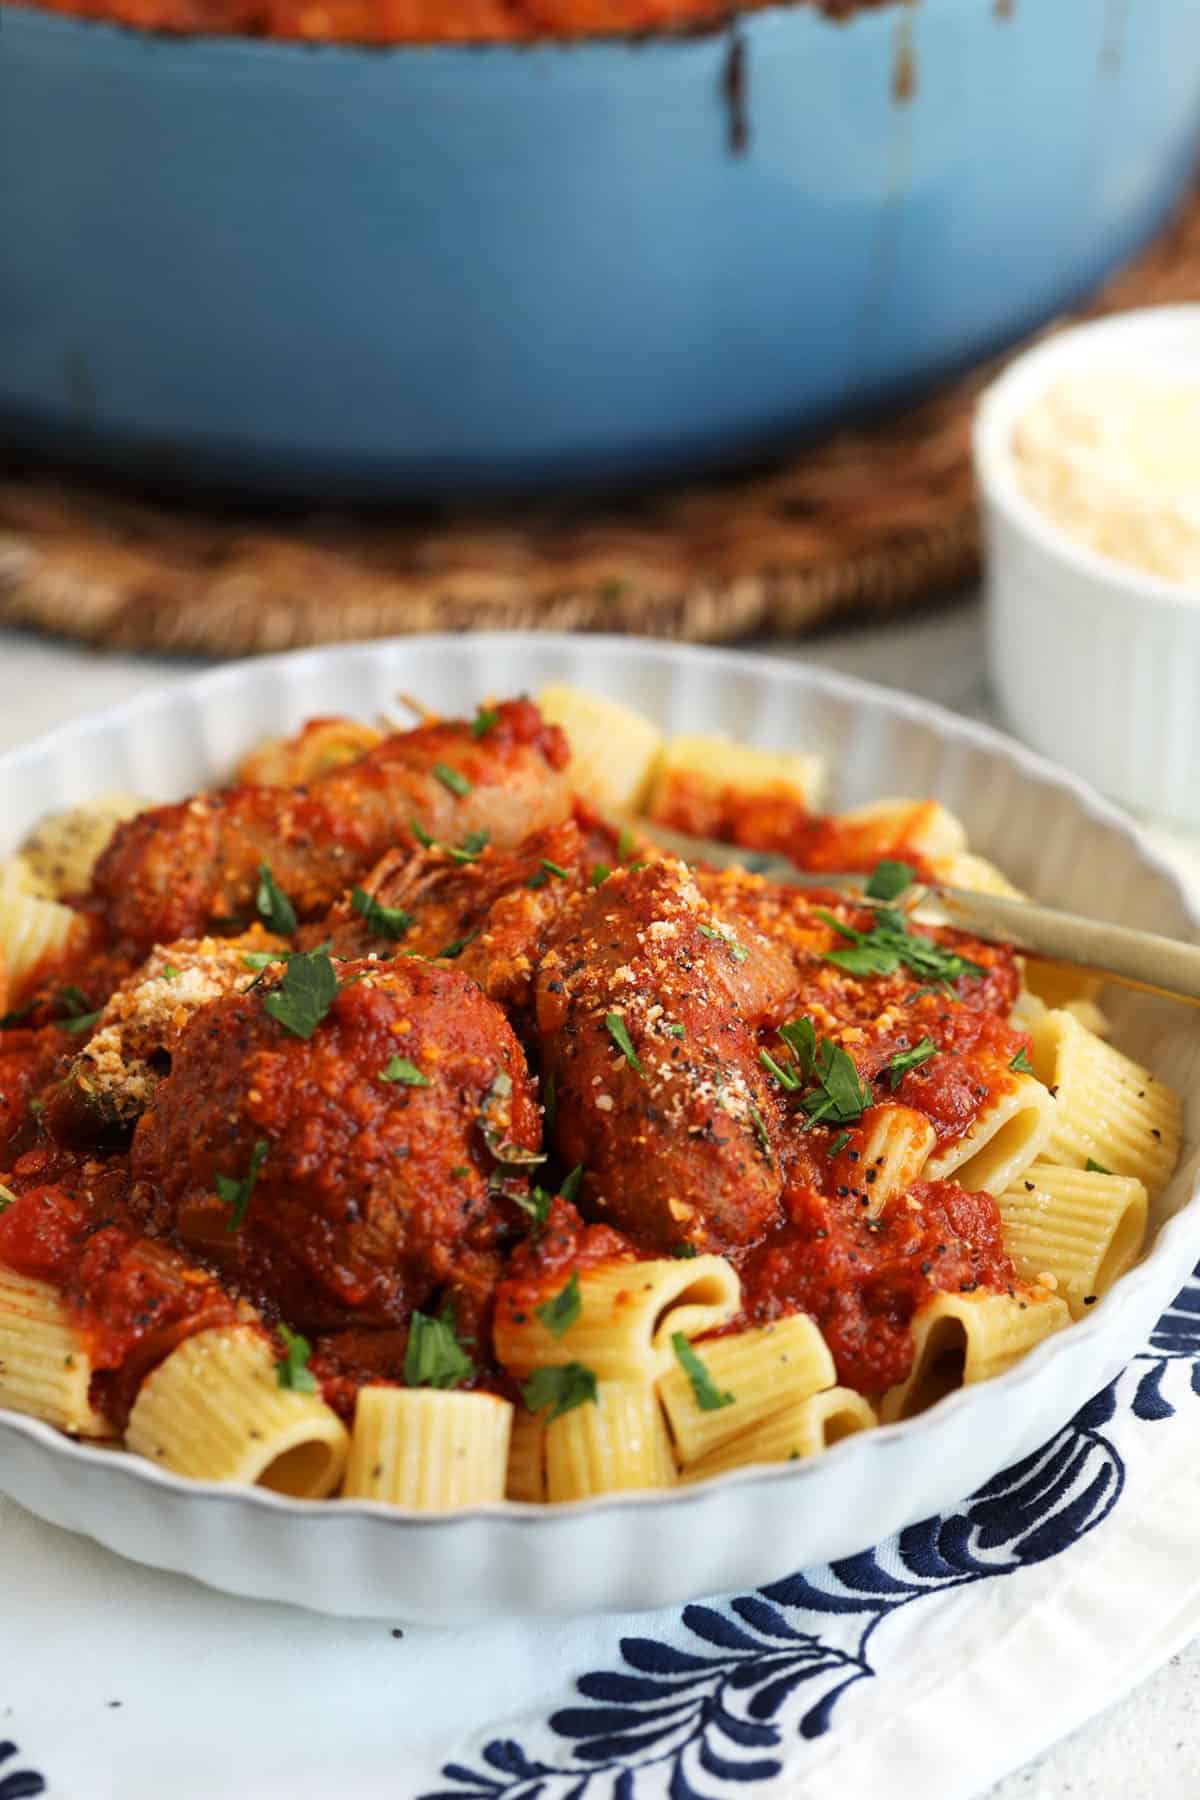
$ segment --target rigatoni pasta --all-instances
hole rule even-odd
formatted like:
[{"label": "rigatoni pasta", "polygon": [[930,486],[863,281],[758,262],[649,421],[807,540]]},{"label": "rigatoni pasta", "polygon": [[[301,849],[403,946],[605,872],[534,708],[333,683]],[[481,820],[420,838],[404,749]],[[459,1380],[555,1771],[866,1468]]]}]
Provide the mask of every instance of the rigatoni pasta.
[{"label": "rigatoni pasta", "polygon": [[102,1438],[114,1435],[114,1427],[93,1406],[90,1399],[92,1364],[81,1333],[53,1286],[0,1267],[0,1407],[42,1420],[74,1436]]},{"label": "rigatoni pasta", "polygon": [[1178,1098],[1146,1069],[1086,1029],[1072,1014],[1062,1010],[1049,1012],[1031,1026],[1033,1069],[1057,1097],[1056,1117],[1047,1145],[1049,1159],[1081,1168],[1094,1161],[1111,1172],[1142,1179],[1152,1197],[1161,1190],[1178,1160],[1182,1133],[1182,1113]]},{"label": "rigatoni pasta", "polygon": [[[884,799],[836,816],[817,813],[826,763],[806,745],[764,750],[696,733],[670,738],[623,702],[557,684],[533,702],[485,700],[460,721],[425,716],[410,733],[328,717],[250,751],[233,786],[133,819],[119,795],[52,817],[0,869],[0,1406],[127,1448],[174,1475],[428,1513],[503,1503],[558,1505],[703,1481],[747,1466],[807,1461],[881,1422],[912,1418],[955,1389],[992,1378],[1096,1305],[1139,1255],[1181,1143],[1179,1099],[1097,1032],[1096,984],[928,922],[919,898],[928,879],[1016,895],[1003,872],[968,849],[961,821],[937,800]],[[867,872],[866,893],[781,886],[750,870],[684,866],[641,834],[637,816],[787,857],[811,872]]]},{"label": "rigatoni pasta", "polygon": [[1014,1185],[998,1197],[1006,1248],[1020,1277],[1033,1281],[1048,1273],[1076,1319],[1097,1302],[1135,1261],[1142,1250],[1148,1222],[1148,1195],[1144,1184],[1135,1177],[1118,1176],[1097,1168],[1081,1170],[1040,1160],[1030,1165]]},{"label": "rigatoni pasta", "polygon": [[583,1362],[600,1380],[651,1380],[673,1360],[670,1339],[676,1331],[690,1337],[721,1327],[736,1315],[741,1291],[736,1272],[724,1258],[706,1256],[688,1260],[629,1260],[594,1266],[577,1275],[578,1311],[568,1333],[556,1333],[535,1305],[522,1308],[518,1318],[509,1304],[497,1310],[494,1332],[497,1354],[506,1368],[522,1378],[538,1367]]},{"label": "rigatoni pasta", "polygon": [[454,1510],[504,1498],[513,1412],[512,1404],[495,1395],[368,1385],[359,1390],[343,1492],[346,1498],[374,1499],[420,1511]]},{"label": "rigatoni pasta", "polygon": [[175,1473],[206,1481],[252,1483],[298,1498],[324,1498],[338,1487],[346,1460],[349,1436],[336,1414],[315,1394],[282,1387],[277,1378],[276,1358],[264,1333],[253,1325],[199,1333],[174,1350],[144,1382],[129,1418],[125,1439],[131,1449]]}]

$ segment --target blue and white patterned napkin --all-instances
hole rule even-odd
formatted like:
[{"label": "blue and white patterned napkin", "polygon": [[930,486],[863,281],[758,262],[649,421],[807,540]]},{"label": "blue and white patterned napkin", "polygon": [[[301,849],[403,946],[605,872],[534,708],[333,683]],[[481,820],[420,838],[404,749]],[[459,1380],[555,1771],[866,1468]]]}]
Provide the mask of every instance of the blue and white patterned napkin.
[{"label": "blue and white patterned napkin", "polygon": [[825,1800],[872,1794],[898,1800],[967,1800],[1127,1690],[1200,1630],[1200,1283],[1195,1277],[1160,1322],[1146,1350],[1041,1451],[1005,1473],[960,1508],[855,1559],[786,1577],[761,1590],[645,1616],[442,1632],[332,1619],[225,1597],[179,1578],[133,1567],[0,1501],[0,1800],[45,1794],[57,1800],[331,1800],[759,1800],[783,1794]]}]

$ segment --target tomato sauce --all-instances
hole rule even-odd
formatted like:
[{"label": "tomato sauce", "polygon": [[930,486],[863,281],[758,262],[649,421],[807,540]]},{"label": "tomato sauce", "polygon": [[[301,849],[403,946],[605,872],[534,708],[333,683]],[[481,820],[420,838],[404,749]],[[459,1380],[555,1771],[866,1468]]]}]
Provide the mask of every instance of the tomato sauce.
[{"label": "tomato sauce", "polygon": [[[331,912],[310,911],[294,943],[313,953],[338,933],[335,996],[307,1035],[286,1028],[264,1002],[280,992],[283,964],[200,1006],[163,1056],[133,1138],[59,1105],[61,1084],[107,998],[136,975],[145,948],[112,925],[118,902],[98,891],[78,903],[93,925],[71,961],[37,972],[25,1016],[0,1029],[0,1184],[0,1264],[55,1286],[80,1325],[94,1368],[94,1403],[120,1423],[146,1373],[188,1334],[251,1316],[307,1334],[324,1395],[348,1416],[364,1380],[403,1381],[412,1312],[450,1313],[475,1366],[472,1383],[514,1393],[490,1347],[497,1308],[516,1319],[598,1261],[717,1249],[738,1267],[746,1326],[803,1310],[822,1327],[843,1383],[875,1396],[908,1373],[913,1313],[935,1292],[1004,1291],[1014,1283],[994,1200],[948,1182],[916,1181],[875,1208],[866,1169],[858,1180],[859,1115],[811,1117],[823,1090],[781,1029],[808,1020],[815,1055],[841,1054],[865,1106],[901,1105],[928,1119],[939,1147],[955,1142],[1011,1084],[1026,1037],[1007,1022],[1020,982],[1013,954],[948,930],[920,928],[927,956],[959,957],[953,979],[925,979],[906,964],[858,971],[829,960],[871,934],[879,913],[842,892],[788,889],[743,876],[664,877],[665,863],[625,868],[609,828],[581,810],[537,826],[512,848],[421,852],[438,871],[380,902],[412,922],[375,937],[343,884]],[[790,796],[733,797],[680,788],[671,795],[672,822],[697,834],[785,852],[811,869],[870,867],[884,854],[922,868],[904,833],[922,826],[920,806],[898,814],[889,839],[874,826],[806,815]],[[344,818],[301,791],[229,790],[257,833],[285,818],[289,866],[326,892],[335,849],[382,837],[392,753],[386,742],[337,774]],[[566,747],[527,703],[508,703],[496,728],[462,750],[463,726],[423,727],[457,749],[478,818],[493,790],[510,836],[513,804],[560,772]],[[144,815],[123,828],[105,879],[128,875],[120,906],[143,891],[225,933],[238,923],[204,909],[226,877],[188,888],[187,832],[208,827],[205,802]],[[387,879],[402,878],[411,821],[406,807],[393,821]],[[577,1161],[584,1165],[576,1204],[547,1201]],[[470,929],[461,958],[438,955],[444,930]],[[644,966],[666,985],[635,993]],[[629,1061],[613,1022],[638,1036]],[[262,840],[242,848],[250,878]],[[603,1184],[592,1175],[603,1151],[612,1165]],[[229,1200],[248,1181],[240,1220]]]}]

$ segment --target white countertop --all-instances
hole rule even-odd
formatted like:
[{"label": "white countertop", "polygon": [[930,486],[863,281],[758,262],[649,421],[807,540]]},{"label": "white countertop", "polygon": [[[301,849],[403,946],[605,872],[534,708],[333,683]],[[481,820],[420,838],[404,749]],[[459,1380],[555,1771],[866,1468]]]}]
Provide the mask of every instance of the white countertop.
[{"label": "white countertop", "polygon": [[[1150,1800],[1196,1800],[1200,1792],[1200,1644],[1199,1640],[1114,1708],[1038,1760],[996,1786],[985,1800]],[[797,658],[900,688],[977,718],[994,719],[984,676],[980,607],[969,598],[959,604],[895,622],[827,633],[799,644],[763,646],[763,653]],[[100,653],[22,633],[0,631],[0,750],[67,719],[122,700],[202,665],[166,659]],[[1200,843],[1191,845],[1159,827],[1151,835],[1188,878],[1200,884]]]}]

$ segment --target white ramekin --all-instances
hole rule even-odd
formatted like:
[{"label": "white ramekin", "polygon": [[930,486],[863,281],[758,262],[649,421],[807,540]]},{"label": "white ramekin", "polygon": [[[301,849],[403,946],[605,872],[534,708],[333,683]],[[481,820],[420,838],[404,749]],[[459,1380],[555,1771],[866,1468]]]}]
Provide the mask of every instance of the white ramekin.
[{"label": "white ramekin", "polygon": [[1118,562],[1074,541],[1025,496],[1018,483],[1012,451],[1014,425],[1048,387],[1075,369],[1143,363],[1200,379],[1200,304],[1138,310],[1061,332],[1019,358],[984,393],[975,422],[974,451],[984,524],[990,677],[1006,721],[1020,737],[1136,810],[1200,826],[1200,593]]}]

